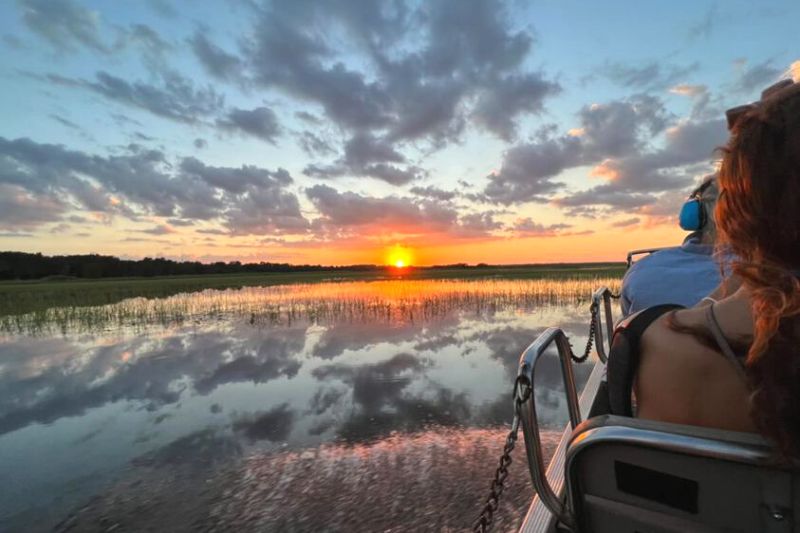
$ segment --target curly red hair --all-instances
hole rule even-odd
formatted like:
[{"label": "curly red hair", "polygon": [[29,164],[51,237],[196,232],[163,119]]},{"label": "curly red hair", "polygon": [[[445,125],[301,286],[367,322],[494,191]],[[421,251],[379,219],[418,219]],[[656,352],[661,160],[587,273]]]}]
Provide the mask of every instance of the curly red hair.
[{"label": "curly red hair", "polygon": [[800,84],[794,84],[773,93],[737,118],[731,129],[730,141],[721,150],[723,155],[718,179],[720,193],[715,212],[720,245],[733,252],[732,270],[750,289],[755,330],[747,354],[746,366],[751,388],[751,415],[758,429],[775,443],[784,456],[800,457],[800,282],[798,278],[800,266]]}]

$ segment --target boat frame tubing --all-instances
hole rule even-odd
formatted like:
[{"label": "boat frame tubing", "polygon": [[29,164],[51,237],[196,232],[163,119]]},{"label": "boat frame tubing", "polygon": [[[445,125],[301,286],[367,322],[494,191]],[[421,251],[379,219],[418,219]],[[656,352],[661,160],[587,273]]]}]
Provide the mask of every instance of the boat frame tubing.
[{"label": "boat frame tubing", "polygon": [[[546,350],[555,342],[560,362],[567,400],[571,428],[574,429],[581,422],[581,417],[571,359],[572,353],[569,341],[561,328],[548,328],[523,353],[520,360],[519,376],[526,378],[532,389],[535,382],[536,368]],[[550,484],[547,478],[537,416],[535,395],[533,389],[521,410],[521,417],[526,446],[525,446],[530,472],[534,487],[541,500],[553,514],[566,524],[570,524],[571,520],[560,497]]]}]

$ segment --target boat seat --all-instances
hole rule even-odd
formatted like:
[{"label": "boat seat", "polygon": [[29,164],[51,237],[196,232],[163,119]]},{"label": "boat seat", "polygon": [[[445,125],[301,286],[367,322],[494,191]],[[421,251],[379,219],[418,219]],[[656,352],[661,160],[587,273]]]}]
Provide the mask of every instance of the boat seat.
[{"label": "boat seat", "polygon": [[574,431],[566,453],[565,475],[569,513],[574,518],[576,531],[602,533],[747,532],[800,532],[800,469],[795,465],[780,464],[773,459],[770,446],[758,435],[614,416],[601,416],[584,421]]}]

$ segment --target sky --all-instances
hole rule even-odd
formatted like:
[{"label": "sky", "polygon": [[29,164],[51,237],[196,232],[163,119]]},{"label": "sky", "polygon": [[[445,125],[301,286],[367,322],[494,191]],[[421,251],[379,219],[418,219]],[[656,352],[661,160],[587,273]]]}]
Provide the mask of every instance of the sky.
[{"label": "sky", "polygon": [[726,142],[725,109],[757,99],[761,90],[783,77],[800,76],[800,50],[794,36],[800,13],[798,1],[579,2],[572,0],[467,0],[187,1],[6,0],[0,8],[0,249],[54,254],[97,253],[133,258],[161,256],[181,260],[334,264],[383,263],[401,256],[411,264],[564,262],[622,260],[629,249],[679,244],[686,234],[677,227],[677,211],[692,188],[715,169],[715,148]]}]

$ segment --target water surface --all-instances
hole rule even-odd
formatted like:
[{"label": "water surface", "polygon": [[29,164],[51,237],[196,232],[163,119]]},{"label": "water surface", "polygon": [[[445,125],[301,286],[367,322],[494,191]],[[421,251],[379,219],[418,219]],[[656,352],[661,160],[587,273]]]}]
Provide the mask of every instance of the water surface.
[{"label": "water surface", "polygon": [[[68,530],[223,529],[238,530],[456,530],[468,527],[485,496],[510,418],[510,391],[520,352],[548,325],[564,326],[578,351],[586,341],[589,282],[493,281],[340,282],[336,283],[202,292],[151,300],[133,299],[98,308],[52,309],[49,316],[6,318],[6,333],[0,337],[0,470],[4,496],[0,501],[0,530]],[[553,357],[544,362],[536,393],[547,440],[553,440],[567,418],[557,362]],[[501,518],[501,530],[517,526],[532,493],[525,471],[523,450],[518,450]],[[581,383],[590,371],[586,364],[575,369]]]}]

